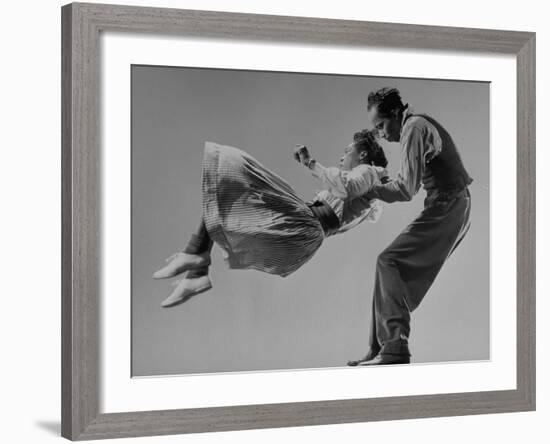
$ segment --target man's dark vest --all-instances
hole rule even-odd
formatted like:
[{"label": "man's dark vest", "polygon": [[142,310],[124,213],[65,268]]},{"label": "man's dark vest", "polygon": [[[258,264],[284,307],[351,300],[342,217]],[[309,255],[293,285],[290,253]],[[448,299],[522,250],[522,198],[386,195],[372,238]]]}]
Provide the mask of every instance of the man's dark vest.
[{"label": "man's dark vest", "polygon": [[[465,169],[455,144],[448,132],[433,118],[419,113],[417,116],[425,119],[435,127],[439,134],[442,142],[442,148],[440,153],[432,159],[426,163],[421,181],[426,191],[436,190],[443,191],[449,191],[462,190],[473,181]],[[412,116],[407,117],[405,121]]]}]

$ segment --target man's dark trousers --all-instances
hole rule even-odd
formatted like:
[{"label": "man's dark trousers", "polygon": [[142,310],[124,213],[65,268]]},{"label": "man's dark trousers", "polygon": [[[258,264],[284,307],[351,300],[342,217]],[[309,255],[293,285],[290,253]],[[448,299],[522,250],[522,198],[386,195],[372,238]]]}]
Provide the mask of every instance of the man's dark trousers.
[{"label": "man's dark trousers", "polygon": [[444,263],[464,237],[470,227],[470,215],[471,199],[468,188],[462,190],[448,191],[430,190],[425,200],[424,211],[378,256],[373,299],[370,339],[371,351],[382,354],[409,355],[408,340],[410,329],[410,313],[415,310],[426,294]]}]

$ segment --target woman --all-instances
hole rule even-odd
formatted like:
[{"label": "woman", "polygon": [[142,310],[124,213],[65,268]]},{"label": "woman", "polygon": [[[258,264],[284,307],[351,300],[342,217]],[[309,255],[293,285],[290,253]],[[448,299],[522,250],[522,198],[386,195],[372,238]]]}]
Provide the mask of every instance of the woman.
[{"label": "woman", "polygon": [[183,251],[176,253],[167,259],[168,264],[153,275],[155,279],[170,278],[185,272],[184,278],[177,283],[173,293],[160,305],[167,307],[177,305],[213,287],[209,278],[210,254],[214,241],[224,250],[228,267],[236,269],[254,269],[284,277],[297,270],[311,258],[326,237],[349,230],[364,220],[376,221],[381,211],[379,204],[363,195],[387,176],[384,152],[370,131],[364,130],[354,134],[353,142],[347,147],[338,167],[326,168],[310,156],[306,146],[298,145],[294,151],[295,159],[310,169],[314,177],[319,178],[325,189],[316,195],[312,202],[304,202],[286,182],[246,153],[236,148],[206,142],[202,170],[203,215],[199,228]]}]

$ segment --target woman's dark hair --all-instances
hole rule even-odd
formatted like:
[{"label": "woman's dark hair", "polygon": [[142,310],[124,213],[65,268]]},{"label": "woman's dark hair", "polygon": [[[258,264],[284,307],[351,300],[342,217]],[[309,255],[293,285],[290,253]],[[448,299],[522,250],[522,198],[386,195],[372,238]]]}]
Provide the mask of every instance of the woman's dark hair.
[{"label": "woman's dark hair", "polygon": [[383,149],[376,140],[374,131],[364,129],[354,134],[353,139],[355,145],[358,151],[363,151],[367,153],[365,163],[385,168],[388,163]]},{"label": "woman's dark hair", "polygon": [[392,111],[396,109],[403,110],[405,107],[403,103],[398,89],[385,87],[375,92],[371,92],[368,96],[367,102],[368,100],[367,108],[369,111],[372,107],[377,106],[377,111],[381,117],[390,117]]}]

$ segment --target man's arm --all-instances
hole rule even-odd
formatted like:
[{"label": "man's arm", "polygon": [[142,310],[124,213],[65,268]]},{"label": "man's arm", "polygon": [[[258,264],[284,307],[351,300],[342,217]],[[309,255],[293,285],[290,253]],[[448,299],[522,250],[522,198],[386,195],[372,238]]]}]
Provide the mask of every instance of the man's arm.
[{"label": "man's arm", "polygon": [[402,146],[403,146],[401,166],[397,178],[385,184],[379,185],[375,185],[367,195],[370,198],[376,198],[389,203],[397,201],[410,201],[420,188],[423,169],[423,161],[424,145],[421,130],[415,127],[409,127],[403,138]]}]

